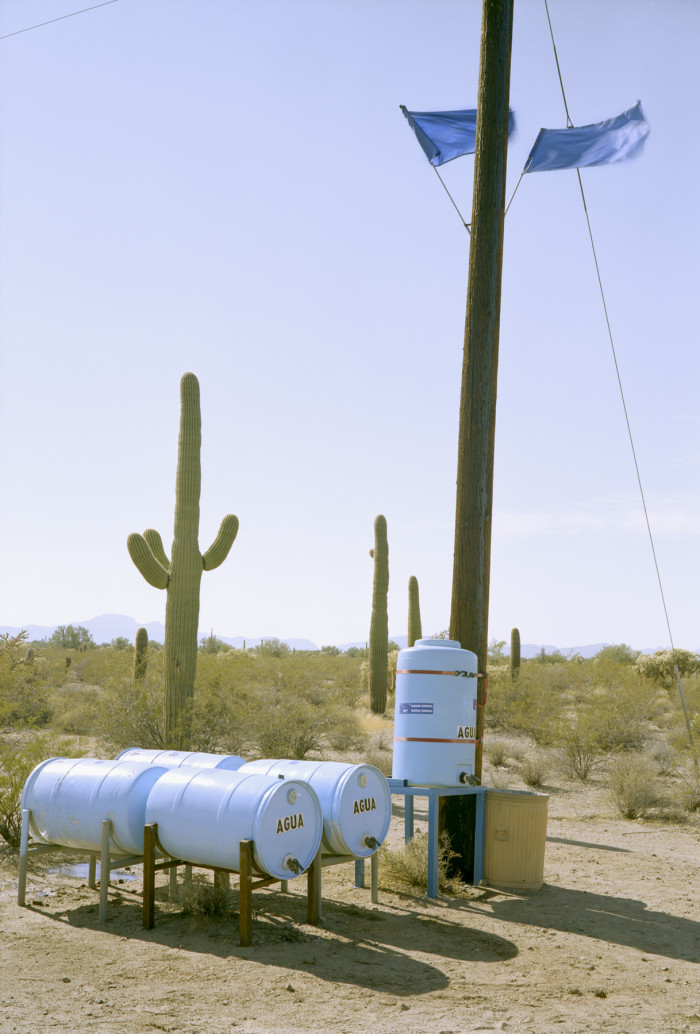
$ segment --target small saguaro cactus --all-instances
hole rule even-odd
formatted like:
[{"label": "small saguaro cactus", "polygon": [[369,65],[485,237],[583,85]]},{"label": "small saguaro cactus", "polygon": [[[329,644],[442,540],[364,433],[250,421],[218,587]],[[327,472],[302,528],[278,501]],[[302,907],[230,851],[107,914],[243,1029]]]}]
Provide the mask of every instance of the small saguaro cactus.
[{"label": "small saguaro cactus", "polygon": [[142,683],[145,679],[148,664],[147,660],[148,642],[148,633],[146,628],[140,627],[137,631],[135,639],[133,678],[135,683]]},{"label": "small saguaro cactus", "polygon": [[510,657],[509,665],[510,671],[510,676],[512,681],[516,680],[519,673],[521,656],[520,649],[520,634],[518,628],[513,628],[511,632]]},{"label": "small saguaro cactus", "polygon": [[422,637],[422,631],[419,600],[419,588],[417,578],[413,575],[409,577],[408,588],[409,599],[408,610],[408,647],[413,647],[416,641]]},{"label": "small saguaro cactus", "polygon": [[373,713],[382,714],[386,711],[387,684],[388,632],[387,598],[389,579],[387,530],[386,518],[379,514],[374,521],[375,547],[369,552],[374,561],[373,598],[369,645],[369,684],[370,706]]},{"label": "small saguaro cactus", "polygon": [[194,373],[184,373],[180,383],[180,418],[173,545],[170,560],[166,555],[160,534],[155,529],[148,529],[142,534],[130,534],[126,543],[133,562],[150,585],[167,591],[164,654],[165,708],[164,721],[166,744],[184,747],[178,719],[194,693],[199,607],[199,595],[202,572],[216,569],[227,556],[238,530],[238,517],[229,514],[223,520],[213,543],[203,555],[198,544],[201,474],[201,421],[199,385]]}]

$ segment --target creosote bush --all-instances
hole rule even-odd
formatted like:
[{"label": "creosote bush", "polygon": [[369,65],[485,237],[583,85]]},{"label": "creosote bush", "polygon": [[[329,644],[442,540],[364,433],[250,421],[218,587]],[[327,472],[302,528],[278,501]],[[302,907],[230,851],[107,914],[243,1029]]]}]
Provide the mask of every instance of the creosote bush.
[{"label": "creosote bush", "polygon": [[659,802],[659,795],[656,780],[656,770],[651,760],[644,756],[629,754],[615,758],[609,766],[608,781],[611,796],[620,814],[626,819],[636,819],[646,816]]},{"label": "creosote bush", "polygon": [[[414,890],[427,891],[428,833],[418,833],[406,844],[395,851],[382,844],[379,854],[380,861],[379,872],[382,886],[389,890]],[[447,876],[450,863],[457,855],[452,851],[448,835],[442,833],[438,846],[438,889],[442,892],[454,892],[459,883]]]}]

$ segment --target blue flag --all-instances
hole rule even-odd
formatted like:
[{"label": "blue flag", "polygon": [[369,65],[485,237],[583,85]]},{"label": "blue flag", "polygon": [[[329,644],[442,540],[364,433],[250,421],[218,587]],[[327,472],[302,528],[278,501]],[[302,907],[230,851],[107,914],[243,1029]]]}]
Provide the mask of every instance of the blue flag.
[{"label": "blue flag", "polygon": [[523,173],[604,165],[619,162],[639,155],[650,130],[639,102],[618,116],[591,125],[555,130],[541,129],[524,167]]},{"label": "blue flag", "polygon": [[[476,110],[465,110],[426,112],[410,112],[401,104],[401,110],[414,131],[419,143],[432,165],[436,167],[462,155],[474,153],[476,144]],[[509,134],[514,130],[514,114],[509,111]]]}]

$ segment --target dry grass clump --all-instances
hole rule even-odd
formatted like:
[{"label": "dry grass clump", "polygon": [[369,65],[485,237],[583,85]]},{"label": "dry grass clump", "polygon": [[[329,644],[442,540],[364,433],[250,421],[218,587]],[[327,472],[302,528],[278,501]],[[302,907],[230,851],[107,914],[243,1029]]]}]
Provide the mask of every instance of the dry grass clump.
[{"label": "dry grass clump", "polygon": [[488,740],[484,749],[484,752],[490,765],[495,768],[504,767],[511,756],[509,746],[506,741],[499,738],[494,738]]},{"label": "dry grass clump", "polygon": [[222,917],[229,911],[229,890],[224,886],[216,882],[212,883],[203,875],[194,873],[190,879],[186,879],[178,886],[177,899],[182,911],[187,914],[211,917]]},{"label": "dry grass clump", "polygon": [[658,775],[663,776],[668,776],[673,774],[676,764],[676,753],[672,746],[664,742],[657,745],[652,751],[651,755],[656,765]]},{"label": "dry grass clump", "polygon": [[[385,889],[394,890],[427,891],[428,833],[418,833],[400,849],[392,850],[385,845],[380,848],[379,855],[380,863],[379,872],[382,885]],[[456,857],[450,846],[449,837],[444,833],[440,838],[438,846],[438,888],[442,893],[454,892],[460,882],[450,878],[447,874],[451,860]]]},{"label": "dry grass clump", "polygon": [[527,757],[522,761],[520,769],[520,774],[523,781],[526,785],[533,788],[537,788],[545,785],[549,772],[549,765],[547,759],[541,753],[531,757]]},{"label": "dry grass clump", "polygon": [[649,757],[631,754],[617,757],[610,763],[608,775],[609,788],[613,801],[621,815],[628,819],[643,818],[660,803],[658,788],[656,780],[656,769]]}]

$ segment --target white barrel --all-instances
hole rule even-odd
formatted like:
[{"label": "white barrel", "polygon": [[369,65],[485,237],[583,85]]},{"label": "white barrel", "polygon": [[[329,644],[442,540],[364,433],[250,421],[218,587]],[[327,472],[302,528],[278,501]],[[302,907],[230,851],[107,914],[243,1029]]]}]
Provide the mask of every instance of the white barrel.
[{"label": "white barrel", "polygon": [[476,737],[477,695],[477,657],[473,652],[462,649],[457,641],[420,638],[413,647],[399,651],[397,662],[393,763],[392,776],[411,785],[432,786],[457,786],[469,783],[474,774]]},{"label": "white barrel", "polygon": [[184,766],[167,770],[153,786],[146,807],[146,822],[158,824],[158,840],[167,854],[189,863],[240,871],[240,840],[253,840],[255,868],[260,872],[281,879],[291,879],[309,866],[317,853],[322,836],[322,812],[317,796],[308,784],[297,780],[287,780],[265,775],[218,769],[191,769]]},{"label": "white barrel", "polygon": [[161,767],[127,760],[115,761],[92,759],[51,758],[38,765],[28,777],[22,793],[21,807],[31,811],[29,830],[37,841],[83,850],[100,851],[102,838],[102,822],[108,818],[112,824],[112,841],[123,853],[142,855],[146,805],[151,788],[167,770]]},{"label": "white barrel", "polygon": [[214,768],[230,770],[238,770],[245,762],[245,758],[234,755],[226,755],[211,753],[153,749],[127,748],[117,755],[117,760],[126,759],[158,765],[165,768],[174,768],[184,766],[192,768]]},{"label": "white barrel", "polygon": [[324,854],[350,854],[358,858],[368,857],[376,851],[386,836],[391,818],[391,796],[386,779],[378,769],[368,764],[353,765],[336,762],[281,760],[258,760],[242,766],[240,772],[262,772],[286,778],[297,778],[308,782],[318,796],[323,814],[323,828],[322,849]]}]

